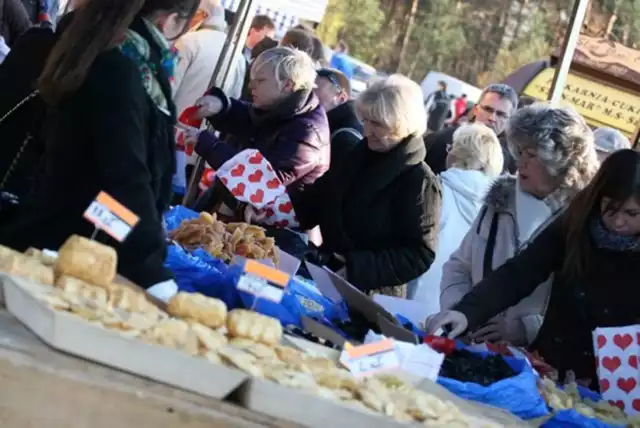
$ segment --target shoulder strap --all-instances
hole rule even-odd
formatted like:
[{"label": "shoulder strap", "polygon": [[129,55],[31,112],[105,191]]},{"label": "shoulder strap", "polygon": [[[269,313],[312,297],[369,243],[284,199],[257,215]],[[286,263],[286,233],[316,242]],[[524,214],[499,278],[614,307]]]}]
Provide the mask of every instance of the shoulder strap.
[{"label": "shoulder strap", "polygon": [[28,95],[20,101],[12,108],[5,114],[1,117],[0,118],[0,123],[1,123],[5,120],[21,107],[32,99],[36,97],[37,96],[39,92],[38,90],[34,90],[33,92]]},{"label": "shoulder strap", "polygon": [[341,128],[335,131],[331,134],[331,140],[333,140],[336,135],[342,132],[347,132],[349,133],[360,140],[363,139],[363,135],[359,132],[353,128],[347,128]]},{"label": "shoulder strap", "polygon": [[498,213],[494,213],[492,217],[491,222],[489,233],[485,249],[485,252],[483,262],[483,278],[487,278],[493,271],[493,259],[494,251],[496,243],[496,239],[498,226],[498,221],[499,217]]},{"label": "shoulder strap", "polygon": [[[28,132],[20,147],[16,154],[12,160],[4,175],[0,181],[0,190],[3,190],[9,181],[10,178],[27,146],[32,139],[32,137]],[[35,90],[19,102],[16,105],[0,118],[0,124],[4,121],[12,114],[25,104],[38,95],[39,91]]]}]

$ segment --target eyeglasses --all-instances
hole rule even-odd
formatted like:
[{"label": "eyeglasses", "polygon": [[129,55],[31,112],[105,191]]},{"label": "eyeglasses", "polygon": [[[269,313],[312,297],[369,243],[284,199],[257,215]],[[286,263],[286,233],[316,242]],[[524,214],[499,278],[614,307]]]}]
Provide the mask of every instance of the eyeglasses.
[{"label": "eyeglasses", "polygon": [[332,72],[326,69],[321,69],[317,71],[317,73],[319,77],[326,78],[339,92],[343,92],[344,90],[341,83],[336,75]]},{"label": "eyeglasses", "polygon": [[489,114],[495,114],[497,118],[503,119],[507,119],[509,116],[509,114],[505,112],[498,110],[497,110],[490,106],[484,105],[480,105],[480,108]]}]

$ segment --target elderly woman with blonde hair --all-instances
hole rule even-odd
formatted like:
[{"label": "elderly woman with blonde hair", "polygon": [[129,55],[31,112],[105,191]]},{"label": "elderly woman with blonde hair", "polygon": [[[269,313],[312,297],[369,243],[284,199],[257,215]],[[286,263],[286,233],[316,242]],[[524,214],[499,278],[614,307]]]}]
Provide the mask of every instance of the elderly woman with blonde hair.
[{"label": "elderly woman with blonde hair", "polygon": [[[440,302],[443,311],[451,309],[482,280],[520,252],[562,213],[571,200],[588,184],[598,169],[593,133],[584,120],[576,111],[568,107],[557,108],[545,103],[537,103],[519,110],[510,119],[506,131],[510,151],[517,161],[518,175],[500,177],[494,183],[484,199],[484,205],[459,247],[443,266]],[[534,341],[541,326],[549,295],[551,277],[537,287],[534,293],[478,329],[469,333],[470,339],[479,342],[507,341],[517,345],[528,345]],[[513,284],[503,284],[507,288]]]},{"label": "elderly woman with blonde hair", "polygon": [[[213,132],[194,130],[188,138],[195,143],[195,152],[216,169],[244,149],[258,149],[269,162],[290,193],[301,192],[329,169],[330,157],[330,134],[327,116],[314,92],[316,73],[312,60],[306,53],[287,47],[277,47],[261,53],[251,66],[251,87],[253,102],[248,104],[228,96],[219,88],[214,88],[204,97],[198,101],[200,117],[204,117],[218,131],[234,135],[239,143],[233,144],[220,140]],[[208,210],[215,201],[215,189],[210,189],[200,200],[198,208]]]},{"label": "elderly woman with blonde hair", "polygon": [[499,139],[491,129],[479,122],[462,126],[455,131],[452,144],[447,159],[448,169],[440,174],[443,195],[439,226],[438,242],[435,260],[428,271],[419,278],[409,283],[409,297],[424,304],[427,313],[435,313],[439,311],[440,284],[442,276],[442,267],[453,251],[457,249],[476,218],[483,204],[483,198],[492,183],[500,174],[503,168],[503,154]]},{"label": "elderly woman with blonde hair", "polygon": [[304,229],[320,226],[323,239],[320,262],[341,275],[362,291],[406,297],[407,282],[425,273],[434,259],[441,200],[441,191],[437,179],[424,162],[425,148],[421,137],[426,129],[426,114],[422,102],[422,93],[418,85],[402,75],[393,75],[374,82],[356,101],[356,111],[364,126],[364,141],[350,152],[348,158],[340,168],[333,168],[302,195],[292,198],[295,210]]}]

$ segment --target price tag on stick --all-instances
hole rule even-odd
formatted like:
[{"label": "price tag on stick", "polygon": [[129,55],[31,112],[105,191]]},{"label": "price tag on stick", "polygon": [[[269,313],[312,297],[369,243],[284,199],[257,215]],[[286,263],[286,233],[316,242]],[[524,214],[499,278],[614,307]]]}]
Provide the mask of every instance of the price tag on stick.
[{"label": "price tag on stick", "polygon": [[237,284],[237,289],[255,295],[254,307],[258,297],[278,303],[281,302],[290,279],[290,275],[269,266],[260,263],[254,260],[246,260],[244,268],[244,272]]},{"label": "price tag on stick", "polygon": [[84,218],[93,223],[96,227],[96,231],[101,230],[120,242],[123,242],[139,221],[139,217],[121,204],[105,192],[100,192],[96,198],[87,209],[84,213]]},{"label": "price tag on stick", "polygon": [[400,366],[400,360],[394,348],[394,343],[392,339],[387,339],[380,341],[355,347],[351,346],[345,346],[340,358],[340,362],[352,372],[355,376],[365,376],[373,374],[378,371],[395,369]]}]

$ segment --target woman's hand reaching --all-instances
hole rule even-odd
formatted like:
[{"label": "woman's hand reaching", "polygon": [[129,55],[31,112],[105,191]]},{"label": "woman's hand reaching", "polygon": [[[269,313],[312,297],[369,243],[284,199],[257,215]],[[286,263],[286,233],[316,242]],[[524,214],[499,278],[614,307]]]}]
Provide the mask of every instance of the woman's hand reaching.
[{"label": "woman's hand reaching", "polygon": [[426,323],[426,331],[428,335],[434,335],[437,331],[441,329],[445,330],[445,327],[450,329],[450,332],[446,335],[450,338],[455,338],[463,334],[468,329],[468,321],[465,315],[459,311],[447,310],[449,311],[444,311],[427,318]]},{"label": "woman's hand reaching", "polygon": [[216,115],[222,111],[223,105],[222,101],[218,97],[207,95],[198,100],[195,105],[199,107],[197,115],[200,119]]}]

